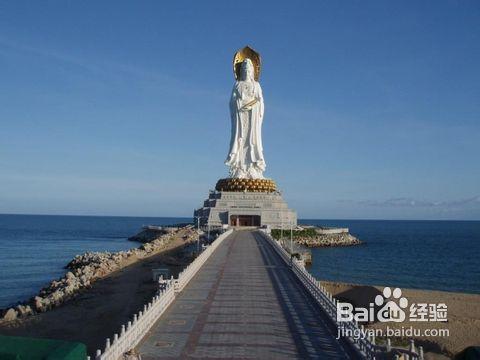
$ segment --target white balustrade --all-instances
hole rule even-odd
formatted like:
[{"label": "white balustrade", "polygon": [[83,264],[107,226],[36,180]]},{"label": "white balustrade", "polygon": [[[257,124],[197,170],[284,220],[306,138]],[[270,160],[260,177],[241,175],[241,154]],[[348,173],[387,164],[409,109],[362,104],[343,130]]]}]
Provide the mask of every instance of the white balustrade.
[{"label": "white balustrade", "polygon": [[233,231],[231,228],[222,234],[179,274],[178,279],[170,279],[166,280],[159,278],[159,291],[148,304],[144,305],[143,310],[138,313],[133,315],[133,321],[121,326],[120,335],[114,333],[113,342],[107,337],[104,351],[97,350],[95,356],[95,360],[117,360],[123,357],[124,353],[136,347],[145,335],[174,300],[177,294],[182,291],[215,250]]}]

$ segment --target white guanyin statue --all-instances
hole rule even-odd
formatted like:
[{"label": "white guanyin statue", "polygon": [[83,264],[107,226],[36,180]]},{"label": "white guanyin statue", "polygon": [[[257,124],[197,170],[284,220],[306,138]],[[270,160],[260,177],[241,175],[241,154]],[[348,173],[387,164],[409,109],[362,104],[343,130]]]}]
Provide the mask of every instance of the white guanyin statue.
[{"label": "white guanyin statue", "polygon": [[231,136],[230,149],[225,164],[230,167],[230,178],[264,179],[263,174],[266,166],[263,154],[261,131],[264,112],[264,104],[261,87],[255,75],[259,68],[255,69],[253,64],[250,58],[246,58],[242,62],[237,64],[240,68],[236,76],[237,78],[232,93],[230,102],[231,122]]}]

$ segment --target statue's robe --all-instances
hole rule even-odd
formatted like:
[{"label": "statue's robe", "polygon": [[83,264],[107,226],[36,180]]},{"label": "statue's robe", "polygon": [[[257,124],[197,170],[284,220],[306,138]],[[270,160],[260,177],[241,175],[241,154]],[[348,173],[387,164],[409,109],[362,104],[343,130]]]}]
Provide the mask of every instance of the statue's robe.
[{"label": "statue's robe", "polygon": [[[236,81],[232,93],[230,104],[231,119],[232,123],[230,149],[229,154],[225,163],[230,167],[230,176],[234,178],[254,178],[263,179],[263,172],[266,166],[264,160],[261,134],[261,130],[264,112],[264,102],[261,88],[259,83],[252,79],[244,81]],[[257,100],[255,104],[251,106],[251,110],[243,111],[239,110],[245,105],[255,99]]]}]

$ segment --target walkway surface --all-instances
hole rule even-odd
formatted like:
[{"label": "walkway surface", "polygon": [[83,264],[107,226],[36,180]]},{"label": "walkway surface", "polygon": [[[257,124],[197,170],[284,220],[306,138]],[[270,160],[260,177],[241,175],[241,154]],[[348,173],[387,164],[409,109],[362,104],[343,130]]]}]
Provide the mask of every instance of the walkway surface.
[{"label": "walkway surface", "polygon": [[355,355],[346,343],[335,340],[337,331],[322,311],[267,241],[259,234],[252,231],[236,231],[223,242],[146,336],[137,349],[143,360],[188,358],[239,359],[255,358],[260,359],[304,359],[311,358],[334,359],[356,359]]}]

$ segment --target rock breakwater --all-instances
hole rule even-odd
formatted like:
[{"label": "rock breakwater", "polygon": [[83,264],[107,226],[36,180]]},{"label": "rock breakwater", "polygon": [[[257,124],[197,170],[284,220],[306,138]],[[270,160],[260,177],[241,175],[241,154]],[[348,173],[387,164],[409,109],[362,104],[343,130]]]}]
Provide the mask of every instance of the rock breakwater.
[{"label": "rock breakwater", "polygon": [[144,243],[148,243],[160,238],[164,235],[178,232],[180,228],[186,229],[190,229],[195,228],[190,224],[186,224],[180,225],[174,227],[170,226],[144,226],[140,232],[135,235],[128,238],[128,240],[133,241]]},{"label": "rock breakwater", "polygon": [[65,267],[69,270],[62,278],[53,281],[47,286],[40,290],[38,294],[27,302],[21,303],[14,307],[5,309],[0,313],[2,314],[1,321],[10,321],[37,313],[47,311],[60,305],[77,295],[81,291],[89,287],[96,281],[109,275],[116,271],[137,261],[159,253],[167,249],[172,242],[177,239],[181,239],[181,243],[186,244],[195,240],[197,235],[191,227],[186,227],[167,232],[164,232],[152,238],[151,242],[146,242],[138,248],[134,248],[127,251],[111,252],[88,252],[74,257]]},{"label": "rock breakwater", "polygon": [[291,232],[289,230],[273,229],[271,231],[271,235],[276,239],[293,237],[295,243],[308,247],[326,247],[349,246],[363,244],[359,239],[349,233],[348,228],[330,228],[310,226],[299,226]]},{"label": "rock breakwater", "polygon": [[328,234],[312,236],[304,237],[299,237],[295,238],[295,242],[302,245],[309,247],[327,247],[346,246],[350,246],[362,244],[360,240],[354,236],[348,233],[340,233],[336,234]]}]

